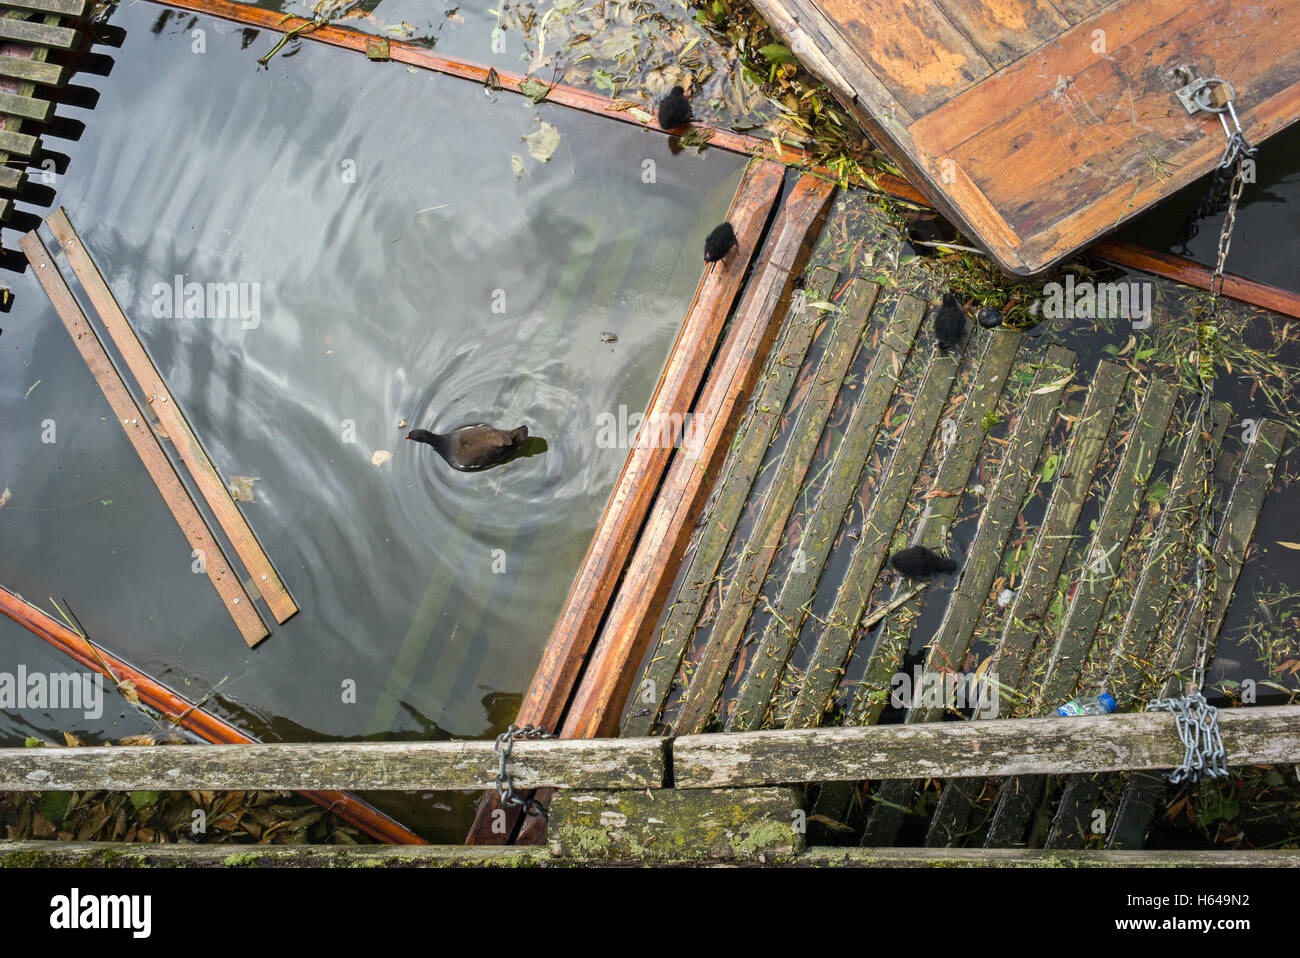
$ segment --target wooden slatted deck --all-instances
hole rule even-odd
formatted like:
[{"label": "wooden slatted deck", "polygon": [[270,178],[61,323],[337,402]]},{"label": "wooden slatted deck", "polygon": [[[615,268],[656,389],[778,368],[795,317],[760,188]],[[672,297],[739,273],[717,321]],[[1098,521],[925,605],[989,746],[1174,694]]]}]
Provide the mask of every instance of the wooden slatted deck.
[{"label": "wooden slatted deck", "polygon": [[[713,446],[706,468],[677,449],[602,609],[585,608],[576,590],[555,635],[563,641],[571,622],[592,622],[597,631],[570,687],[534,684],[534,694],[562,716],[565,737],[608,735],[614,722],[623,736],[876,724],[885,719],[895,679],[915,666],[927,674],[980,672],[999,686],[999,717],[1039,715],[1105,681],[1129,709],[1159,691],[1152,681],[1185,669],[1190,549],[1213,455],[1224,475],[1211,632],[1218,632],[1286,435],[1282,423],[1263,421],[1250,445],[1228,430],[1227,408],[1213,403],[1211,434],[1194,429],[1196,392],[1113,358],[1080,360],[1074,351],[1009,328],[970,328],[963,343],[944,352],[935,347],[929,312],[946,285],[939,270],[920,259],[899,265],[897,228],[851,193],[838,201],[805,267],[793,262],[819,231],[803,181],[780,206],[728,335],[745,337],[754,385],[728,395],[749,400],[730,440]],[[1051,847],[1077,847],[1077,810],[1094,808],[1106,775],[1079,775],[1062,792],[1043,776],[948,782],[930,823],[928,845],[962,845],[978,807],[988,826],[979,836],[990,848],[1021,845],[1041,804],[1059,814]],[[892,844],[918,790],[912,779],[880,782],[869,814],[861,817],[864,844]],[[891,551],[916,542],[960,558],[959,575],[919,585],[900,578],[887,564]],[[1140,847],[1161,780],[1139,773],[1118,816],[1130,835],[1115,847]],[[822,786],[816,811],[846,821],[859,790],[850,782]],[[956,715],[945,702],[919,701],[902,718],[911,725]],[[718,353],[700,396],[720,391],[715,374],[734,384],[737,366],[718,365],[736,346]],[[471,841],[504,842],[487,831],[488,801]],[[1156,482],[1168,489],[1155,516],[1145,503]]]},{"label": "wooden slatted deck", "polygon": [[1211,170],[1227,142],[1217,118],[1205,112],[1190,117],[1175,98],[1171,69],[1188,63],[1203,77],[1219,76],[1234,84],[1243,129],[1252,143],[1273,135],[1300,117],[1300,50],[1291,39],[1300,33],[1300,0],[1247,4],[1224,0],[1192,4],[1173,0],[812,0],[755,0],[755,5],[807,67],[819,76],[881,146],[893,154],[911,181],[1013,274],[1035,275]]}]

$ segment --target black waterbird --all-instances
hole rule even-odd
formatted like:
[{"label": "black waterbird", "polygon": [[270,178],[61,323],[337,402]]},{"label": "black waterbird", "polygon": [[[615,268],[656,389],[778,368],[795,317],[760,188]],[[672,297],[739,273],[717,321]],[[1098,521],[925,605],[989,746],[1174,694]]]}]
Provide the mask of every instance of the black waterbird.
[{"label": "black waterbird", "polygon": [[940,350],[945,350],[959,343],[966,330],[966,316],[955,294],[949,291],[944,296],[934,320],[934,331]]},{"label": "black waterbird", "polygon": [[660,101],[658,112],[658,120],[660,127],[666,130],[673,130],[684,126],[691,122],[692,116],[690,101],[685,97],[683,86],[674,86],[669,94]]},{"label": "black waterbird", "polygon": [[704,248],[704,262],[709,263],[723,259],[731,250],[737,246],[737,239],[730,222],[724,222],[712,230],[706,238]]},{"label": "black waterbird", "polygon": [[959,567],[953,559],[941,555],[923,546],[915,545],[895,552],[890,558],[890,564],[898,572],[909,579],[916,580],[927,580],[938,574],[953,573]]},{"label": "black waterbird", "polygon": [[513,430],[503,430],[484,424],[474,424],[461,427],[446,434],[439,434],[423,429],[412,429],[405,438],[432,446],[450,466],[460,471],[476,471],[502,464],[515,456],[530,436],[526,425]]}]

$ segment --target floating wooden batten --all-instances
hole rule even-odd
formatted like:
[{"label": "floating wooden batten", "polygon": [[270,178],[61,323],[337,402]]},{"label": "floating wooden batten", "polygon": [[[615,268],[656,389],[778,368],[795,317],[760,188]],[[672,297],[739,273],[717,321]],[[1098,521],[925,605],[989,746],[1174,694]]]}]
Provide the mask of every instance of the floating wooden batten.
[{"label": "floating wooden batten", "polygon": [[1284,0],[1256,6],[1218,0],[1188,6],[1180,0],[1121,0],[1083,4],[1064,10],[1026,0],[990,5],[974,0],[755,0],[755,6],[794,51],[948,217],[987,248],[1005,270],[1021,276],[1038,274],[1213,169],[1227,140],[1217,117],[1205,111],[1190,117],[1174,95],[1173,69],[1186,64],[1206,77],[1220,76],[1236,87],[1236,110],[1247,138],[1256,144],[1300,118],[1300,48],[1286,38],[1300,33],[1300,1]]},{"label": "floating wooden batten", "polygon": [[197,487],[278,623],[282,624],[298,612],[298,608],[213,464],[111,291],[106,281],[70,222],[61,206],[45,221],[139,387]]},{"label": "floating wooden batten", "polygon": [[[0,585],[0,611],[85,667],[106,677],[116,686],[129,682],[142,705],[155,710],[167,720],[214,744],[254,744],[256,740],[196,703],[192,703],[152,677],[134,668],[108,650],[95,645],[60,621]],[[300,794],[381,842],[404,845],[424,844],[424,840],[372,806],[345,792],[309,790]]]},{"label": "floating wooden batten", "polygon": [[203,558],[204,570],[248,645],[252,647],[270,635],[254,604],[220,547],[150,425],[149,416],[138,407],[38,234],[33,230],[24,235],[20,246],[109,404],[118,423],[122,427],[192,549]]}]

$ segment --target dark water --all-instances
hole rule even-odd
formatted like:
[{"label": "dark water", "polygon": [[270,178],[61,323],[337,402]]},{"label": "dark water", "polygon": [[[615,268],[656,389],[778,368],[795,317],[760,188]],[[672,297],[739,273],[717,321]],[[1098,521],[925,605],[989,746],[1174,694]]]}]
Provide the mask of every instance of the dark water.
[{"label": "dark water", "polygon": [[[223,712],[253,734],[273,738],[482,736],[505,727],[527,683],[628,450],[597,445],[599,416],[644,409],[699,277],[703,234],[725,214],[744,160],[718,151],[671,156],[664,137],[510,96],[490,102],[479,86],[311,44],[263,71],[254,62],[263,50],[232,24],[160,18],[160,8],[144,3],[117,9],[111,21],[127,31],[110,77],[76,77],[101,93],[95,111],[59,108],[87,125],[80,142],[51,141],[70,158],[55,187],[64,206],[221,471],[258,478],[244,510],[303,611],[248,652],[128,442],[43,292],[30,275],[7,277],[17,299],[0,338],[0,482],[13,496],[0,511],[0,582],[53,611],[47,596],[67,600],[91,636],[146,671]],[[403,441],[399,421],[441,430],[476,421],[529,426],[548,451],[483,474],[454,473],[427,447]],[[173,319],[162,305],[177,274],[194,283],[249,283],[246,314]],[[0,720],[5,741],[58,728],[119,737],[112,725],[11,714]],[[40,642],[6,627],[0,661],[51,659]],[[532,157],[524,140],[545,120],[562,135],[549,163]],[[512,153],[528,168],[522,181],[512,171]],[[205,53],[195,52],[194,28],[204,30]]]}]

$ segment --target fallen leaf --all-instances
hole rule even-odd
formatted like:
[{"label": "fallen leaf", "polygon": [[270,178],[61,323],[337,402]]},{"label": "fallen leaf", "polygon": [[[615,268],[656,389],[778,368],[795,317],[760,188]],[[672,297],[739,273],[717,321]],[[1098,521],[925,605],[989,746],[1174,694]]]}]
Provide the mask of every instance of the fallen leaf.
[{"label": "fallen leaf", "polygon": [[1073,376],[1067,376],[1044,385],[1032,390],[1031,395],[1035,395],[1046,394],[1057,390],[1068,384]]},{"label": "fallen leaf", "polygon": [[520,136],[528,145],[528,150],[531,156],[543,162],[548,162],[554,152],[558,148],[561,138],[559,131],[553,126],[543,121],[538,130],[533,133]]},{"label": "fallen leaf", "polygon": [[371,462],[372,466],[379,467],[388,462],[392,457],[392,452],[385,450],[376,450],[371,457]]},{"label": "fallen leaf", "polygon": [[260,477],[254,477],[231,475],[228,480],[228,490],[234,500],[251,502],[255,501],[252,484],[260,479]]},{"label": "fallen leaf", "polygon": [[11,492],[7,486],[0,494],[0,509],[9,501],[12,496]]},{"label": "fallen leaf", "polygon": [[[1285,541],[1279,541],[1277,544],[1282,547],[1298,551],[1300,551],[1300,543]],[[4,498],[0,496],[0,505],[3,505]]]},{"label": "fallen leaf", "polygon": [[65,741],[65,745],[69,747],[80,747],[85,744],[76,736],[71,733],[65,731],[63,734]]},{"label": "fallen leaf", "polygon": [[534,104],[538,104],[544,101],[547,97],[550,91],[550,87],[530,77],[520,82],[519,88],[521,93],[530,99]]},{"label": "fallen leaf", "polygon": [[954,497],[958,495],[958,493],[951,492],[944,490],[933,490],[930,492],[925,494],[921,499],[926,500],[937,498],[943,498]]},{"label": "fallen leaf", "polygon": [[522,158],[517,154],[511,154],[511,165],[512,171],[517,180],[522,180],[528,178],[530,174]]}]

